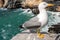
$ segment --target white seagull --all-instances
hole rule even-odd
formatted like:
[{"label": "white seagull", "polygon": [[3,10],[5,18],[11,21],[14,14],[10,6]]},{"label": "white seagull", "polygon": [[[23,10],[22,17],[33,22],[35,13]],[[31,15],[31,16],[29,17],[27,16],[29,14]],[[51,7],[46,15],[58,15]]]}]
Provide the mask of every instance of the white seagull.
[{"label": "white seagull", "polygon": [[[45,8],[48,6],[54,6],[54,4],[49,4],[45,2],[43,2],[38,5],[39,13],[36,17],[34,17],[27,21],[22,25],[20,25],[20,28],[30,29],[28,30],[33,29],[39,29],[37,28],[43,29],[41,28],[45,26],[43,25],[46,25],[48,21],[48,15]],[[42,37],[44,37],[40,35],[42,34],[38,33],[39,38],[41,36]]]}]

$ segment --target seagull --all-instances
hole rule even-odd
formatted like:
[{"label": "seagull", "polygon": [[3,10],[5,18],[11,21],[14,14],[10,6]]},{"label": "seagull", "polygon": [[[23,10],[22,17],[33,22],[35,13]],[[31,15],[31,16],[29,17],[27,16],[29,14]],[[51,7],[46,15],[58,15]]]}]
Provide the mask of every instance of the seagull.
[{"label": "seagull", "polygon": [[[30,29],[28,30],[33,29],[41,29],[47,24],[48,20],[48,15],[45,8],[48,6],[54,6],[54,4],[49,4],[45,2],[41,2],[38,6],[39,12],[40,13],[36,16],[27,21],[18,27],[21,27],[19,28]],[[43,37],[43,33],[42,35],[38,30],[37,33],[40,38]]]}]

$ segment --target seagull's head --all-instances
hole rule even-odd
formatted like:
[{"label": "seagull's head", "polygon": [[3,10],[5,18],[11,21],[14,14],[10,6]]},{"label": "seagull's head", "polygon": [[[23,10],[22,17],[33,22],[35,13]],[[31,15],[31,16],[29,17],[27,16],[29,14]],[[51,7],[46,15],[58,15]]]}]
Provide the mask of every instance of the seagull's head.
[{"label": "seagull's head", "polygon": [[54,4],[50,4],[45,2],[41,2],[38,7],[40,10],[41,8],[44,9],[49,6],[54,6]]}]

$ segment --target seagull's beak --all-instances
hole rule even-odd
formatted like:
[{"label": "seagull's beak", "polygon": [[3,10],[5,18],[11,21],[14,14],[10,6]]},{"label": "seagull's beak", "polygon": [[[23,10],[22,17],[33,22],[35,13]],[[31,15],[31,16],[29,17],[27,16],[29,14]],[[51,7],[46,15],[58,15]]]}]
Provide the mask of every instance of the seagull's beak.
[{"label": "seagull's beak", "polygon": [[48,7],[53,6],[55,5],[53,4],[48,4]]}]

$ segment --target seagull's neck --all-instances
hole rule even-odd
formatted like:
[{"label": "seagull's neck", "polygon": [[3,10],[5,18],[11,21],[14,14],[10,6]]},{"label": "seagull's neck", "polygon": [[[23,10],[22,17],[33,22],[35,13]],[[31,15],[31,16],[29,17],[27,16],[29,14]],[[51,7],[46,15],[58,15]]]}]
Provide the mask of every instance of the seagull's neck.
[{"label": "seagull's neck", "polygon": [[39,22],[41,22],[41,26],[43,26],[47,23],[48,17],[48,15],[45,9],[40,9],[39,12],[40,13],[36,16],[39,18]]},{"label": "seagull's neck", "polygon": [[39,9],[39,14],[37,15],[38,17],[41,16],[47,15],[46,10],[47,9]]}]

